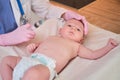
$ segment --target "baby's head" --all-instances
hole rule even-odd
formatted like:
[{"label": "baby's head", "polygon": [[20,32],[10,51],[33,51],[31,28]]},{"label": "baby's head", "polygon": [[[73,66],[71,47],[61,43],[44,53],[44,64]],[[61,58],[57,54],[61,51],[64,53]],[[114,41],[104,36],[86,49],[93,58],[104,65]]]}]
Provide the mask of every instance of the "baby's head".
[{"label": "baby's head", "polygon": [[81,42],[82,41],[84,37],[87,33],[86,30],[87,32],[86,28],[87,29],[86,23],[83,23],[85,22],[81,20],[71,19],[67,21],[66,21],[64,25],[60,30],[59,32],[60,34],[63,38],[67,38],[73,40],[77,42]]}]

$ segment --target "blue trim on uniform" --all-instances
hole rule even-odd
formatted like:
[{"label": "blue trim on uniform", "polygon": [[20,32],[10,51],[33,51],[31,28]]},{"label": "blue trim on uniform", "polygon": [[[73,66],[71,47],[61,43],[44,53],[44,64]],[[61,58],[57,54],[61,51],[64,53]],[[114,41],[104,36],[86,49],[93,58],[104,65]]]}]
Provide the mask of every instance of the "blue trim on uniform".
[{"label": "blue trim on uniform", "polygon": [[24,15],[24,11],[21,3],[20,0],[17,0],[17,3],[19,7],[20,12],[22,16]]}]

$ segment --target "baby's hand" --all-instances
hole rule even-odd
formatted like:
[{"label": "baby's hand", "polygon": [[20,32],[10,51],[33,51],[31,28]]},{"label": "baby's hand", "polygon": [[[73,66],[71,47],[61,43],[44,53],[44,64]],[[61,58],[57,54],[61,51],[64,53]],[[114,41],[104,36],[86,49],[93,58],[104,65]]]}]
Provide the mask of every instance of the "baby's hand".
[{"label": "baby's hand", "polygon": [[27,51],[31,53],[33,53],[36,48],[36,44],[34,43],[32,43],[27,46]]},{"label": "baby's hand", "polygon": [[110,38],[108,42],[108,46],[110,46],[112,48],[116,47],[118,45],[117,41],[111,38]]}]

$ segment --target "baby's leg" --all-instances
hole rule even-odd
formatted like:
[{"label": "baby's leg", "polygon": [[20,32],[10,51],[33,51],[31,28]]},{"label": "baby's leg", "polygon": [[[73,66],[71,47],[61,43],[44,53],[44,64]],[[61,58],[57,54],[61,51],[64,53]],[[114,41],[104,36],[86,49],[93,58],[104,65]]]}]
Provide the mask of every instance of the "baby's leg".
[{"label": "baby's leg", "polygon": [[48,67],[47,67],[43,65],[39,64],[40,65],[36,65],[32,67],[25,72],[25,75],[24,75],[22,80],[49,80],[50,74]]},{"label": "baby's leg", "polygon": [[3,80],[12,80],[12,74],[13,70],[16,65],[20,60],[21,58],[20,57],[12,56],[6,56],[6,57],[2,59],[0,67],[0,72],[2,79]]}]

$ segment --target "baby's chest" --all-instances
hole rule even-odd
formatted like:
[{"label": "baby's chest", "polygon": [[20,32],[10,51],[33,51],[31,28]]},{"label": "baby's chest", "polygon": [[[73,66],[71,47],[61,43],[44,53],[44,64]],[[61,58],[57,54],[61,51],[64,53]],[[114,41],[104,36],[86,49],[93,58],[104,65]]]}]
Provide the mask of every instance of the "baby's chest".
[{"label": "baby's chest", "polygon": [[79,46],[79,44],[73,41],[59,38],[51,38],[53,39],[49,39],[44,42],[44,45],[46,45],[46,47],[53,48],[54,50],[58,50],[59,52],[59,50],[64,51],[76,52],[78,50]]},{"label": "baby's chest", "polygon": [[73,42],[69,41],[61,41],[59,42],[60,41],[56,42],[59,43],[54,46],[56,49],[56,50],[60,51],[59,50],[65,53],[73,53],[71,54],[79,52],[78,51],[79,45]]}]

